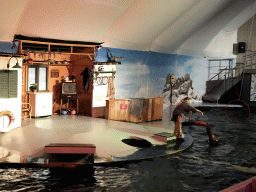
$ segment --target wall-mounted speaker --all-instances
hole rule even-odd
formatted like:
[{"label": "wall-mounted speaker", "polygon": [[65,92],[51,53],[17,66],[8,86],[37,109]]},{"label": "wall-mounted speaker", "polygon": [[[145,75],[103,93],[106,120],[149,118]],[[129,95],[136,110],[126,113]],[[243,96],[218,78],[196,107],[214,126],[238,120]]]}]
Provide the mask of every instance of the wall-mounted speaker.
[{"label": "wall-mounted speaker", "polygon": [[245,42],[239,42],[238,45],[238,53],[245,53],[246,46]]}]

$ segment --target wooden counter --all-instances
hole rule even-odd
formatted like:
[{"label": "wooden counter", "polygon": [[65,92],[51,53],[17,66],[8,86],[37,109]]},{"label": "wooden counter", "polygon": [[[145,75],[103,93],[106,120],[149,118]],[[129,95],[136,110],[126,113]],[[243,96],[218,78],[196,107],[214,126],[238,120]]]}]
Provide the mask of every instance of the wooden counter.
[{"label": "wooden counter", "polygon": [[163,107],[163,97],[154,97],[152,98],[145,98],[123,99],[116,99],[108,100],[106,101],[105,116],[106,119],[116,120],[120,121],[137,122],[143,122],[156,120],[160,120],[162,119]]}]

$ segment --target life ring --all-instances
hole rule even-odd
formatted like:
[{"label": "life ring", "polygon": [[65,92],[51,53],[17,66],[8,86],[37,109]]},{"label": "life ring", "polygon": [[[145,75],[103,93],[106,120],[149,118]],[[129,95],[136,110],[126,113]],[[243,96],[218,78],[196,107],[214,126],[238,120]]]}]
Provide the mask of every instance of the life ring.
[{"label": "life ring", "polygon": [[0,113],[0,117],[4,116],[8,116],[9,118],[9,123],[8,128],[15,120],[15,118],[11,111],[5,110],[6,111],[1,111]]}]

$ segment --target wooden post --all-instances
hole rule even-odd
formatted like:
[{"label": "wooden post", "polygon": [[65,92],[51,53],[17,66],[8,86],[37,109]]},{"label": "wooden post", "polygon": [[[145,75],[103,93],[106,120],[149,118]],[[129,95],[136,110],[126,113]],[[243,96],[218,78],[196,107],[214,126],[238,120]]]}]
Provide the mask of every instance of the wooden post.
[{"label": "wooden post", "polygon": [[171,93],[170,98],[171,104],[172,106],[172,84],[173,84],[175,80],[175,76],[173,75],[171,75],[171,80],[170,84],[171,88]]},{"label": "wooden post", "polygon": [[172,106],[172,81],[171,83],[171,93],[170,98],[171,104]]}]

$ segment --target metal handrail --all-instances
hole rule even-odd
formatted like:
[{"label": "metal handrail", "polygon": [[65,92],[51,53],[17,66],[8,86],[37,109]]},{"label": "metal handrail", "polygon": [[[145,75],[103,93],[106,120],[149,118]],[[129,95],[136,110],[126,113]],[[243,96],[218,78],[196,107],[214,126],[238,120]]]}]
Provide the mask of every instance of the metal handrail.
[{"label": "metal handrail", "polygon": [[[219,76],[224,70],[225,72],[224,76],[223,74],[224,78],[224,92],[226,92],[226,86],[227,74],[229,78],[230,71],[231,73],[232,85],[233,87],[233,70],[236,68],[228,69],[227,70],[227,66],[225,69],[223,69],[213,77],[208,81],[210,81],[216,77],[216,76],[220,77]],[[219,78],[218,79],[219,81]]]},{"label": "metal handrail", "polygon": [[[237,67],[233,67],[235,68],[227,69],[228,68],[223,69],[213,77],[209,80],[207,81],[210,81],[215,78],[215,77],[220,75],[223,71],[229,71],[225,73],[228,74],[226,73],[231,73],[229,72],[234,70],[238,68]],[[231,76],[233,78],[234,77],[234,73],[232,71]]]},{"label": "metal handrail", "polygon": [[227,69],[227,67],[224,69],[223,69],[213,77],[209,80],[207,81],[210,81],[217,76],[220,76],[218,75]]},{"label": "metal handrail", "polygon": [[[232,87],[233,87],[233,83],[234,75],[233,70],[235,70],[235,67],[231,69],[228,69],[228,72],[226,72],[224,76],[226,77],[224,78],[224,90],[226,93],[226,80],[228,79],[227,76],[226,78],[227,74],[231,73],[229,72],[232,71],[231,74],[232,83]],[[239,76],[239,79],[241,79],[241,76]],[[228,74],[228,77],[230,76]]]},{"label": "metal handrail", "polygon": [[[224,78],[224,88],[223,86],[224,90],[224,94],[226,92],[227,86],[226,88],[226,83],[227,79],[230,79],[231,76],[232,82],[232,88],[233,86],[234,74],[234,70],[235,70],[239,67],[227,68],[227,67],[224,69],[220,69],[220,72],[218,73],[209,80],[208,81],[208,82],[213,80],[214,78],[218,76],[218,80],[220,79],[219,77],[221,73],[223,73],[224,70],[225,72],[224,76],[223,74]],[[239,77],[239,80],[241,80],[241,75],[237,76]],[[217,99],[217,103],[218,105],[218,100],[220,99]],[[227,77],[228,74],[228,78]]]}]

